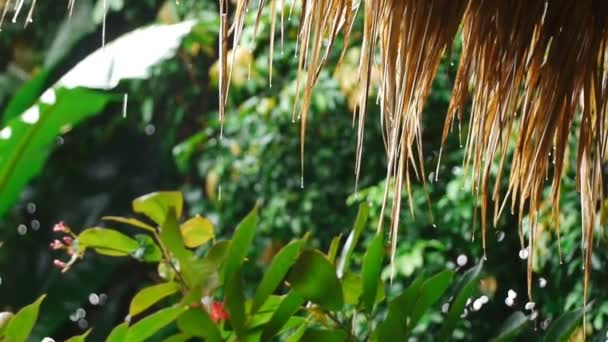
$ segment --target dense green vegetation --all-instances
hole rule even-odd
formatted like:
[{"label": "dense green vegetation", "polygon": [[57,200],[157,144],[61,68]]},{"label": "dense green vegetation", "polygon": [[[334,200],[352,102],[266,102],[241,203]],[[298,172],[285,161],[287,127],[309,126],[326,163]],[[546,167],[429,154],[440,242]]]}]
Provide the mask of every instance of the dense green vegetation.
[{"label": "dense green vegetation", "polygon": [[[223,315],[224,311],[190,309],[182,316],[176,303],[192,303],[188,290],[200,286],[169,274],[171,261],[158,250],[167,250],[179,260],[177,249],[202,261],[223,241],[238,240],[242,220],[255,208],[256,223],[242,251],[248,262],[218,262],[212,266],[222,274],[218,292],[204,294],[225,306],[231,317],[217,328],[222,338],[247,335],[256,321],[267,331],[281,303],[287,301],[289,288],[278,284],[268,288],[265,301],[258,294],[275,260],[295,245],[301,246],[291,255],[294,272],[286,277],[299,297],[283,324],[294,324],[282,336],[297,334],[330,334],[337,340],[405,334],[423,340],[452,332],[452,339],[485,341],[517,327],[524,340],[553,339],[558,330],[550,327],[576,328],[574,339],[582,337],[583,280],[579,202],[572,169],[564,177],[561,224],[562,265],[553,226],[545,214],[535,261],[534,307],[527,305],[525,253],[521,252],[516,215],[505,212],[488,241],[487,258],[480,267],[483,256],[475,209],[480,202],[471,195],[470,178],[462,167],[463,153],[455,131],[444,148],[438,175],[428,173],[426,185],[414,180],[412,208],[403,207],[393,281],[387,253],[377,245],[388,237],[375,234],[383,195],[386,164],[377,108],[370,106],[365,139],[365,151],[359,188],[355,189],[354,171],[356,132],[351,122],[361,24],[353,30],[353,41],[343,63],[336,69],[337,53],[322,73],[311,104],[306,145],[304,184],[301,188],[299,150],[299,125],[292,122],[296,68],[295,53],[296,21],[286,21],[284,46],[277,39],[272,87],[268,87],[269,13],[263,18],[256,38],[250,24],[244,34],[244,47],[237,51],[225,125],[221,139],[218,117],[217,8],[214,1],[140,1],[134,4],[111,0],[108,18],[107,41],[152,23],[167,25],[189,20],[197,22],[185,37],[174,36],[179,47],[137,79],[125,76],[108,90],[78,88],[65,90],[56,82],[101,45],[101,1],[79,0],[73,17],[69,20],[64,7],[40,1],[34,23],[24,29],[22,23],[5,22],[0,35],[0,162],[0,311],[15,312],[47,294],[31,308],[42,306],[30,339],[36,342],[49,335],[59,341],[90,331],[87,341],[103,340],[130,315],[132,333],[150,319],[174,314],[163,329],[145,338],[160,340],[181,331],[188,336],[201,336],[187,327],[208,322],[206,334],[216,330],[206,313]],[[153,230],[165,224],[167,215],[177,222],[201,215],[212,227],[209,241],[182,239],[186,247],[142,230],[100,218],[111,215],[131,217],[131,199],[158,190],[180,190],[184,204],[169,203],[177,212],[159,216],[141,208],[133,211],[147,215]],[[452,55],[444,59],[425,110],[423,137],[427,170],[435,170],[444,118],[459,50],[457,42]],[[608,292],[601,282],[608,276],[604,263],[608,255],[602,246],[594,250],[590,298],[594,301],[586,316],[588,334],[605,338],[608,316]],[[69,256],[50,249],[48,244],[59,237],[52,227],[61,220],[71,227],[84,257],[63,274],[53,264],[53,259],[68,260]],[[429,285],[439,281],[427,306],[399,313],[397,302],[422,283]],[[309,262],[315,265],[343,291],[342,296],[306,286]],[[106,245],[96,245],[102,238],[86,239],[87,228],[101,225],[125,234]],[[171,291],[156,296],[133,315],[133,302],[145,291],[160,286]],[[361,207],[368,208],[367,218],[355,224],[359,243],[350,253],[347,239]],[[266,307],[267,318],[259,319],[250,301],[234,300],[241,296]],[[24,115],[32,105],[40,109],[38,120],[28,126]],[[345,260],[351,260],[351,272],[336,271]],[[226,274],[237,272],[245,281],[229,282]],[[405,326],[388,318],[394,316],[409,322],[415,313],[415,322]],[[49,87],[54,89],[54,102],[42,95]],[[146,50],[131,51],[134,61],[144,56]],[[196,238],[204,237],[198,221]],[[552,325],[565,312],[572,314]],[[303,309],[304,299],[314,304]],[[253,13],[246,19],[255,22]]]}]

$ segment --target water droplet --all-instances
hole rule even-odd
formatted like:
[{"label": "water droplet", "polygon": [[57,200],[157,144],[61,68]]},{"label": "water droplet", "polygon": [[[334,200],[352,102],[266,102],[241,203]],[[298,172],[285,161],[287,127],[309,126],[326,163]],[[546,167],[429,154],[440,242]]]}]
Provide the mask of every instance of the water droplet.
[{"label": "water droplet", "polygon": [[98,305],[100,301],[99,296],[97,294],[93,293],[91,293],[88,298],[90,304],[94,305]]},{"label": "water droplet", "polygon": [[32,202],[31,202],[27,204],[26,209],[29,214],[34,214],[36,210],[36,204]]},{"label": "water droplet", "polygon": [[441,309],[443,313],[448,313],[449,307],[449,303],[445,303],[442,305],[442,309]]},{"label": "water droplet", "polygon": [[78,321],[79,318],[77,314],[75,312],[73,313],[69,316],[70,321],[74,322]]},{"label": "water droplet", "polygon": [[18,234],[22,236],[26,234],[27,234],[27,228],[24,224],[20,224],[17,228],[17,230]]},{"label": "water droplet", "polygon": [[435,179],[435,172],[431,172],[428,177],[429,178],[429,182],[432,184],[434,183]]},{"label": "water droplet", "polygon": [[132,255],[133,257],[134,258],[141,261],[143,259],[145,252],[145,248],[139,248],[135,250]]},{"label": "water droplet", "polygon": [[545,278],[541,277],[538,282],[539,282],[539,286],[540,288],[544,288],[547,284],[547,280]]},{"label": "water droplet", "polygon": [[550,321],[549,319],[546,319],[541,322],[540,326],[542,330],[546,330],[549,327]]},{"label": "water droplet", "polygon": [[505,233],[502,231],[498,231],[496,235],[496,238],[497,242],[501,242],[503,241],[505,237]]},{"label": "water droplet", "polygon": [[21,118],[23,122],[29,124],[33,124],[37,123],[40,117],[40,110],[38,106],[34,105],[25,111]]},{"label": "water droplet", "polygon": [[151,124],[146,125],[146,126],[144,130],[146,135],[153,135],[155,132],[155,126]]},{"label": "water droplet", "polygon": [[102,294],[99,295],[99,305],[103,305],[106,304],[108,297],[107,295],[102,293]]},{"label": "water droplet", "polygon": [[528,258],[528,253],[529,255],[527,248],[526,248],[519,250],[519,255],[520,259],[524,260]]},{"label": "water droplet", "polygon": [[528,310],[533,310],[535,307],[535,302],[527,302],[525,305],[525,309]]},{"label": "water droplet", "polygon": [[40,98],[40,102],[45,103],[43,104],[51,105],[55,104],[56,100],[56,96],[55,91],[53,88],[50,88],[44,92],[41,96]]},{"label": "water droplet", "polygon": [[55,342],[55,340],[49,337],[45,337],[40,341],[43,342]]},{"label": "water droplet", "polygon": [[507,297],[505,300],[505,304],[510,307],[513,306],[514,302],[514,298],[510,297]]},{"label": "water droplet", "polygon": [[454,62],[452,61],[450,61],[450,66],[453,67],[454,66]]},{"label": "water droplet", "polygon": [[468,314],[468,310],[465,308],[463,311],[463,312],[460,317],[461,318],[466,318],[467,314]]},{"label": "water droplet", "polygon": [[485,295],[481,296],[479,299],[481,300],[482,304],[487,304],[489,300],[489,298]]},{"label": "water droplet", "polygon": [[513,299],[517,298],[517,294],[514,290],[510,289],[508,291],[508,296],[509,298],[513,298]]},{"label": "water droplet", "polygon": [[39,220],[35,219],[30,222],[30,223],[32,230],[36,231],[39,230],[40,226],[40,224]]},{"label": "water droplet", "polygon": [[302,190],[304,187],[304,178],[305,177],[301,176],[301,179],[300,186]]},{"label": "water droplet", "polygon": [[457,265],[460,267],[462,267],[466,265],[468,261],[468,257],[464,254],[462,254],[457,257]]},{"label": "water droplet", "polygon": [[86,312],[83,308],[79,308],[76,310],[76,314],[79,319],[82,319],[86,317]]},{"label": "water droplet", "polygon": [[128,93],[125,93],[123,97],[123,106],[122,111],[123,109],[122,116],[124,118],[126,118],[127,114],[128,97]]},{"label": "water droplet", "polygon": [[478,311],[482,308],[483,304],[483,303],[480,297],[473,302],[473,303],[472,307],[474,311]]},{"label": "water droplet", "polygon": [[56,139],[56,145],[58,146],[62,146],[64,143],[65,142],[63,137],[59,136]]},{"label": "water droplet", "polygon": [[88,323],[86,319],[82,319],[78,320],[78,325],[80,329],[84,330],[88,328]]},{"label": "water droplet", "polygon": [[538,311],[533,311],[530,316],[529,319],[532,321],[537,319],[538,317]]},{"label": "water droplet", "polygon": [[472,300],[470,297],[469,297],[466,302],[465,306],[471,305],[470,304]]}]

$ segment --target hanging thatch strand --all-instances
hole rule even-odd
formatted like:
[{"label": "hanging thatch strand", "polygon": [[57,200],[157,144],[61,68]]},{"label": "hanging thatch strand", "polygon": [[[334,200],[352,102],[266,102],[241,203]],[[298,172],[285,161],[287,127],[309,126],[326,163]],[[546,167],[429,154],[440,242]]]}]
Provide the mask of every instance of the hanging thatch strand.
[{"label": "hanging thatch strand", "polygon": [[[388,161],[387,180],[382,214],[390,204],[392,221],[390,226],[392,250],[394,255],[402,193],[405,187],[411,202],[410,171],[424,182],[421,133],[422,110],[442,56],[451,45],[458,29],[462,29],[463,49],[443,134],[444,143],[457,116],[461,121],[470,93],[472,102],[465,151],[465,164],[473,176],[473,191],[480,200],[484,252],[489,205],[493,204],[494,223],[511,197],[511,211],[519,214],[521,246],[528,249],[528,291],[531,298],[532,266],[538,218],[545,179],[552,174],[552,216],[559,236],[559,197],[568,139],[574,120],[581,120],[578,144],[577,187],[581,195],[586,299],[594,227],[599,224],[596,213],[603,204],[603,183],[601,167],[606,156],[608,104],[608,2],[601,0],[512,0],[369,0],[364,3],[365,20],[359,70],[360,96],[355,114],[359,126],[355,177],[359,176],[363,147],[364,120],[370,92],[372,68],[379,68],[378,96],[381,112],[381,120]],[[301,121],[301,157],[303,161],[307,114],[313,87],[337,37],[343,34],[346,48],[357,10],[363,4],[350,0],[300,0],[301,12],[299,25],[297,98],[294,111]],[[249,0],[237,0],[232,29],[234,49],[238,45]],[[223,61],[222,80],[229,80],[226,59],[226,2],[223,6],[220,56]],[[501,195],[500,180],[510,171],[507,193]],[[220,86],[221,121],[228,87]],[[530,220],[526,243],[522,226],[523,217],[527,214]],[[276,20],[276,0],[270,0],[272,29]],[[258,0],[258,22],[266,1]],[[389,180],[394,180],[393,196],[389,204]],[[275,46],[272,34],[271,49]]]}]

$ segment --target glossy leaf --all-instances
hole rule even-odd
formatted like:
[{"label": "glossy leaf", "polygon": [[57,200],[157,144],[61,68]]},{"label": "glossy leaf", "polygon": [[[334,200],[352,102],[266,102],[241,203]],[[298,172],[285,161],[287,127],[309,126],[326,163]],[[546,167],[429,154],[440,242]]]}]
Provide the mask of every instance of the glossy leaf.
[{"label": "glossy leaf", "polygon": [[170,208],[174,208],[174,214],[178,220],[181,217],[183,208],[183,197],[181,192],[177,191],[170,191],[166,192],[156,192],[139,197],[132,202],[133,211],[147,216],[159,225],[163,224],[167,218]]},{"label": "glossy leaf", "polygon": [[35,103],[44,90],[50,74],[49,69],[43,69],[35,74],[33,78],[23,84],[11,98],[7,105],[2,115],[1,120],[2,126],[6,125],[8,122],[22,113]]},{"label": "glossy leaf", "polygon": [[113,256],[124,256],[131,255],[140,247],[137,241],[115,230],[111,229],[95,227],[96,228],[89,228],[81,232],[78,236],[78,241],[80,248],[94,248],[98,253]]},{"label": "glossy leaf", "polygon": [[181,231],[185,245],[190,248],[195,248],[200,246],[204,244],[215,237],[213,228],[213,224],[206,218],[198,215],[188,220],[181,225]]},{"label": "glossy leaf", "polygon": [[305,342],[317,342],[321,341],[326,342],[343,342],[347,340],[347,333],[342,330],[329,330],[323,329],[311,328],[306,330],[302,337],[300,341]]},{"label": "glossy leaf", "polygon": [[134,258],[148,262],[159,262],[163,256],[159,246],[158,246],[153,238],[148,235],[142,234],[138,234],[134,236],[134,237],[138,244],[138,249],[132,254]]},{"label": "glossy leaf", "polygon": [[443,340],[445,341],[450,340],[453,331],[460,320],[460,316],[462,313],[466,304],[467,300],[471,296],[473,291],[477,284],[483,265],[483,261],[480,261],[477,265],[465,272],[461,278],[457,287],[457,293],[451,303],[449,311],[444,320],[439,336],[439,340]]},{"label": "glossy leaf", "polygon": [[224,282],[231,278],[235,271],[241,267],[253,241],[258,218],[257,209],[253,209],[239,224],[234,233],[228,249],[224,265],[223,276]]},{"label": "glossy leaf", "polygon": [[161,241],[168,250],[181,262],[185,268],[186,265],[186,260],[189,254],[187,249],[185,247],[182,237],[174,208],[170,207],[164,215],[165,221],[162,223],[159,235]]},{"label": "glossy leaf", "polygon": [[361,301],[363,306],[368,312],[372,311],[378,291],[379,279],[381,278],[382,266],[384,255],[383,235],[377,234],[372,241],[363,257],[362,274],[362,290]]},{"label": "glossy leaf", "polygon": [[163,340],[163,342],[184,342],[191,341],[193,337],[187,334],[179,333],[181,334],[176,334],[169,337]]},{"label": "glossy leaf", "polygon": [[133,316],[137,315],[150,307],[159,301],[179,291],[179,284],[172,282],[168,282],[147,287],[142,289],[135,295],[131,301],[129,309],[129,315],[133,317]]},{"label": "glossy leaf", "polygon": [[358,213],[355,221],[354,226],[348,237],[342,250],[339,263],[337,268],[339,277],[343,277],[342,276],[347,269],[348,270],[349,265],[351,256],[363,230],[367,222],[368,217],[369,213],[369,205],[366,203],[361,203],[359,207]]},{"label": "glossy leaf", "polygon": [[280,250],[274,257],[270,265],[266,271],[258,287],[254,296],[251,310],[251,314],[254,314],[262,305],[266,300],[276,289],[287,274],[289,270],[295,262],[305,242],[304,240],[295,240]]},{"label": "glossy leaf", "polygon": [[520,311],[516,311],[508,317],[502,325],[498,334],[492,341],[496,342],[500,342],[513,341],[520,333],[530,322],[529,317]]},{"label": "glossy leaf", "polygon": [[283,299],[277,309],[273,314],[269,322],[265,326],[262,335],[262,340],[267,341],[280,332],[283,327],[289,320],[299,309],[301,305],[306,301],[293,291],[290,291]]},{"label": "glossy leaf", "polygon": [[548,329],[543,341],[548,342],[557,342],[568,341],[573,332],[576,328],[581,322],[586,311],[590,309],[593,303],[590,303],[585,306],[587,307],[574,310],[570,311],[563,314],[554,321]]},{"label": "glossy leaf", "polygon": [[22,113],[8,121],[4,127],[0,128],[0,192],[0,217],[15,202],[24,186],[35,176],[39,173],[53,148],[56,138],[66,127],[73,126],[86,118],[99,112],[112,97],[108,95],[84,89],[59,89],[46,90],[53,98],[46,103],[37,102]]},{"label": "glossy leaf", "polygon": [[324,254],[316,250],[306,250],[301,253],[299,257],[288,276],[288,280],[294,291],[300,296],[330,310],[340,310],[344,303],[342,288],[333,265]]},{"label": "glossy leaf", "polygon": [[65,342],[85,342],[87,337],[91,333],[92,329],[88,329],[85,333],[77,336],[72,337],[66,340]]},{"label": "glossy leaf", "polygon": [[182,313],[186,311],[186,308],[182,306],[176,306],[168,308],[162,309],[150,315],[145,317],[133,325],[129,328],[126,336],[125,341],[134,342],[145,341],[163,328],[176,320]]},{"label": "glossy leaf", "polygon": [[26,341],[32,330],[37,320],[41,304],[45,297],[45,295],[41,295],[37,300],[18,311],[9,321],[4,332],[4,336],[7,341]]},{"label": "glossy leaf", "polygon": [[134,218],[130,218],[115,216],[106,216],[101,218],[103,219],[101,220],[111,221],[125,224],[145,230],[151,232],[155,232],[156,230],[155,228],[141,221]]},{"label": "glossy leaf", "polygon": [[106,340],[106,342],[120,342],[125,341],[129,328],[128,322],[124,322],[120,324],[116,326],[115,326],[108,336]]},{"label": "glossy leaf", "polygon": [[180,330],[181,331],[191,336],[203,338],[210,342],[221,341],[221,333],[207,312],[201,309],[197,309],[193,308],[188,310],[179,317],[177,321],[177,325]]}]

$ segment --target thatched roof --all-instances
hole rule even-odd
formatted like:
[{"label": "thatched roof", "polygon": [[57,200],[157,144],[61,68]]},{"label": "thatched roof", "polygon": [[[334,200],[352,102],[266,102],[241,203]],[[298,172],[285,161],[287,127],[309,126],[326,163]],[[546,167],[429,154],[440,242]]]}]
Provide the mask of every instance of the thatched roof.
[{"label": "thatched roof", "polygon": [[[556,224],[559,216],[559,196],[568,136],[578,134],[577,185],[582,201],[585,268],[585,285],[588,281],[594,228],[599,223],[597,213],[604,199],[601,167],[606,155],[608,104],[608,48],[608,2],[604,0],[374,0],[364,1],[342,0],[300,0],[301,14],[299,21],[298,93],[301,97],[294,105],[301,121],[301,153],[304,153],[307,115],[312,89],[337,37],[343,35],[346,48],[357,11],[362,8],[365,18],[359,73],[360,91],[359,105],[354,114],[358,122],[357,178],[363,150],[363,134],[372,67],[380,69],[379,98],[382,124],[388,159],[387,179],[394,178],[397,184],[390,204],[387,187],[383,211],[392,210],[390,228],[394,253],[403,188],[410,195],[411,172],[424,175],[421,134],[422,110],[442,56],[451,46],[458,32],[462,30],[463,47],[443,136],[445,142],[457,115],[461,121],[470,98],[471,106],[465,160],[473,175],[475,193],[480,199],[483,242],[485,251],[486,222],[491,217],[495,220],[511,198],[510,210],[519,212],[520,227],[523,216],[529,215],[531,223],[526,240],[520,228],[521,244],[531,252],[536,241],[536,228],[546,177],[552,176],[553,219]],[[219,0],[223,18],[220,36],[220,58],[223,68],[220,92],[222,122],[229,77],[227,50],[238,45],[244,22],[245,9],[250,6],[250,0],[237,0],[230,14],[228,0]],[[258,0],[258,17],[263,6],[270,6],[273,29],[276,25],[278,8],[283,8],[285,0]],[[528,258],[528,290],[531,297],[532,264],[534,255]],[[499,179],[509,177],[507,193],[501,193]],[[573,132],[573,120],[578,116],[581,122],[580,132]],[[491,177],[491,166],[499,163],[498,177]],[[507,156],[507,147],[514,142],[515,146],[512,156]],[[510,164],[510,175],[505,174],[505,164]],[[488,208],[492,201],[495,209],[490,215]]]}]

